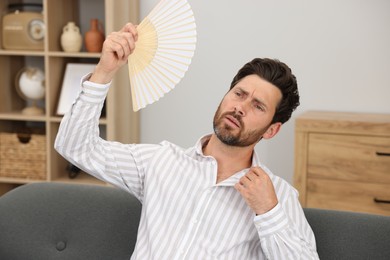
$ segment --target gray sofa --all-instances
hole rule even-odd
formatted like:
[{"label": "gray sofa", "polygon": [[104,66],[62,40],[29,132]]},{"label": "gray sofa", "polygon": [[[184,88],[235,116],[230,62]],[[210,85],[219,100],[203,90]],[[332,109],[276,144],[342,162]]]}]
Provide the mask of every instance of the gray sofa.
[{"label": "gray sofa", "polygon": [[[21,186],[0,197],[0,260],[52,260],[61,259],[78,260],[98,259],[113,260],[130,259],[135,243],[141,207],[140,203],[126,192],[107,186],[100,186],[54,183],[35,183]],[[318,251],[321,259],[371,259],[375,260],[390,259],[390,217],[315,209],[305,209],[305,213],[316,237]]]}]

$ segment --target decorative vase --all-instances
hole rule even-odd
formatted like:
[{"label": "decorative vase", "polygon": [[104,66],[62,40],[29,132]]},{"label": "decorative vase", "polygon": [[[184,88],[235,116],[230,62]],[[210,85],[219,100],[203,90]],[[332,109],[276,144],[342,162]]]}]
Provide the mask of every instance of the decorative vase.
[{"label": "decorative vase", "polygon": [[90,52],[101,52],[104,40],[104,35],[103,31],[102,26],[98,19],[91,19],[90,24],[90,30],[85,33],[85,46],[87,51]]},{"label": "decorative vase", "polygon": [[82,36],[80,32],[79,27],[73,22],[69,22],[63,27],[63,31],[61,37],[61,45],[62,49],[66,52],[78,52],[81,50],[82,44]]}]

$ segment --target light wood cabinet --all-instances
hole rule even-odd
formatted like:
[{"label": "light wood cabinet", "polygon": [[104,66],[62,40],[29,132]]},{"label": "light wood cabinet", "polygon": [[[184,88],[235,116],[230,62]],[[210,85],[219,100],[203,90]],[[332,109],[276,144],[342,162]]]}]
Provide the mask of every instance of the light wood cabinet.
[{"label": "light wood cabinet", "polygon": [[[66,170],[68,163],[54,150],[53,146],[62,116],[56,115],[56,111],[65,70],[67,63],[87,63],[96,64],[101,53],[89,53],[85,51],[84,42],[81,52],[70,53],[61,51],[60,39],[63,28],[69,21],[75,22],[79,27],[83,35],[89,28],[89,19],[100,18],[106,35],[115,30],[119,30],[126,22],[139,23],[139,0],[35,0],[30,2],[42,4],[44,21],[46,27],[44,43],[44,49],[40,51],[18,50],[0,49],[0,68],[1,72],[0,89],[0,132],[14,132],[23,127],[33,126],[40,129],[45,133],[46,143],[46,176],[45,181],[59,181],[79,183],[91,183],[102,184],[101,182],[87,175],[82,173],[74,179],[70,179]],[[130,143],[139,142],[139,132],[138,128],[139,114],[132,111],[128,72],[124,67],[117,75],[114,80],[106,101],[103,115],[100,121],[101,135],[107,139]],[[42,105],[46,111],[43,115],[35,116],[25,115],[20,112],[26,103],[16,93],[14,85],[15,77],[18,71],[32,63],[41,68],[45,73],[45,98]],[[12,178],[0,176],[0,194],[4,193],[17,186],[34,181],[27,178]],[[0,5],[0,14],[6,14],[9,4],[24,3],[17,0],[1,0]],[[0,44],[2,41],[0,33]]]},{"label": "light wood cabinet", "polygon": [[371,213],[385,215],[390,215],[390,114],[370,114],[309,111],[296,118],[295,131],[295,165],[294,184],[300,194],[300,201],[303,207],[310,207]]}]

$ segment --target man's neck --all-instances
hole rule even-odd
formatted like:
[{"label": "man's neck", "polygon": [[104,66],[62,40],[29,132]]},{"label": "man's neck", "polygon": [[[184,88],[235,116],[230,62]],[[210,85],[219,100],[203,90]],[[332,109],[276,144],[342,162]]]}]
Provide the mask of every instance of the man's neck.
[{"label": "man's neck", "polygon": [[204,155],[213,157],[217,160],[218,166],[217,180],[215,181],[218,183],[228,178],[233,175],[237,172],[250,167],[252,163],[252,158],[254,146],[244,147],[240,147],[227,145],[221,142],[215,134],[212,134],[208,142],[204,145],[203,150]]}]

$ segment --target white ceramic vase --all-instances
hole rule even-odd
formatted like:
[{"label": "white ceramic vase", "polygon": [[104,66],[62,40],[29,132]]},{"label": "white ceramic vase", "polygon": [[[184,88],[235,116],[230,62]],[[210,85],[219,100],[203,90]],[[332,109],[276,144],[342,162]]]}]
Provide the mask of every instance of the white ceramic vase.
[{"label": "white ceramic vase", "polygon": [[82,37],[78,26],[73,22],[69,22],[63,27],[63,31],[61,37],[61,45],[62,49],[66,52],[78,52],[81,50],[82,44]]}]

